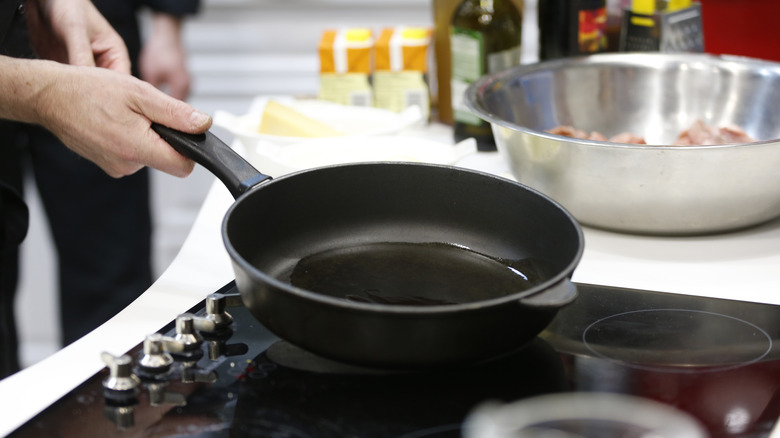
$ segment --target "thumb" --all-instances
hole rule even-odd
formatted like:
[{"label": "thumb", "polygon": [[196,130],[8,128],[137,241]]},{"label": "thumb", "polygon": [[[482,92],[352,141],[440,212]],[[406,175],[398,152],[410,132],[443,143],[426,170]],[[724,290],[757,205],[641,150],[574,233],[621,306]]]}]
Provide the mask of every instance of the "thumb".
[{"label": "thumb", "polygon": [[188,104],[184,102],[169,96],[162,92],[155,89],[155,93],[158,97],[148,102],[147,107],[141,109],[150,121],[184,132],[194,134],[199,134],[206,131],[211,127],[212,119],[209,115],[196,109]]},{"label": "thumb", "polygon": [[[211,126],[213,120],[209,115],[198,110],[186,103],[171,97],[146,82],[141,82],[143,91],[138,109],[143,116],[152,123],[157,123],[182,132],[193,134],[205,133]],[[192,170],[194,163],[179,154],[164,140],[147,125],[147,134],[140,144],[141,162],[154,168],[176,176],[187,176]]]}]

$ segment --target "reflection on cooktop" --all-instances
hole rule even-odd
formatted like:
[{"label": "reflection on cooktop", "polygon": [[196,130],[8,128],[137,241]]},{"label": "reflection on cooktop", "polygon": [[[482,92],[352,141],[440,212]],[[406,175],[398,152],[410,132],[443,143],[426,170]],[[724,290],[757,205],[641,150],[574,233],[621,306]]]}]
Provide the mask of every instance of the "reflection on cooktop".
[{"label": "reflection on cooktop", "polygon": [[284,367],[301,371],[305,371],[330,374],[351,374],[374,375],[403,374],[408,373],[410,371],[388,370],[359,366],[340,362],[319,356],[296,346],[284,340],[279,340],[270,346],[266,352],[267,357],[274,363]]},{"label": "reflection on cooktop", "polygon": [[[544,393],[561,391],[566,388],[566,377],[560,358],[545,341],[537,339],[521,352],[482,364],[455,369],[418,372],[379,372],[372,370],[359,370],[349,366],[302,371],[298,368],[312,368],[308,365],[294,364],[294,368],[276,363],[272,358],[276,355],[273,347],[259,356],[249,365],[246,379],[239,389],[233,431],[245,431],[273,436],[282,424],[288,432],[293,425],[299,435],[316,437],[373,436],[397,437],[436,431],[440,434],[447,430],[456,432],[452,436],[460,436],[458,425],[474,406],[487,399],[507,401]],[[252,369],[263,369],[262,374],[252,375]],[[304,362],[319,361],[310,357],[304,357]]]}]

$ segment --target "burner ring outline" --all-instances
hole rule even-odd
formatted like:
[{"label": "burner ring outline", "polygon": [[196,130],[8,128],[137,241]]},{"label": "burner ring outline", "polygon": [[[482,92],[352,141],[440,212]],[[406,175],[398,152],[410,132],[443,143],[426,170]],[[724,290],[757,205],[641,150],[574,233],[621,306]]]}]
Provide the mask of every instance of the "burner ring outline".
[{"label": "burner ring outline", "polygon": [[[760,361],[769,354],[773,347],[773,339],[764,329],[746,320],[721,313],[698,310],[675,308],[660,308],[658,309],[642,309],[618,313],[601,318],[593,322],[586,327],[581,337],[583,343],[588,350],[600,358],[619,363],[632,368],[648,371],[688,374],[707,372],[719,372],[731,370],[756,363]],[[695,313],[725,318],[747,325],[754,329],[759,333],[763,335],[767,342],[767,348],[759,355],[749,360],[737,363],[719,366],[715,364],[712,366],[697,366],[692,369],[678,366],[648,365],[611,357],[598,351],[587,339],[588,332],[594,327],[603,322],[610,319],[622,316],[648,312],[686,312]]]}]

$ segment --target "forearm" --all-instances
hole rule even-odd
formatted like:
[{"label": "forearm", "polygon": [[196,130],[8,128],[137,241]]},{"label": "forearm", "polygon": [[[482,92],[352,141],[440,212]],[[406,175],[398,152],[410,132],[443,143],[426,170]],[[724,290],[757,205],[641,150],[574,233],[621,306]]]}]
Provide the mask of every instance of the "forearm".
[{"label": "forearm", "polygon": [[42,125],[59,138],[66,146],[95,163],[112,176],[128,175],[147,165],[178,176],[184,176],[192,170],[193,164],[178,154],[149,128],[152,123],[159,123],[188,133],[202,133],[210,127],[211,119],[187,104],[166,95],[152,86],[129,75],[102,68],[73,66],[42,60],[21,60],[0,56],[0,118]]},{"label": "forearm", "polygon": [[62,69],[63,65],[50,61],[19,59],[4,56],[0,56],[0,118],[22,122],[40,124],[42,123],[42,110],[41,105],[42,97],[51,87],[55,87],[59,79],[58,74]]},{"label": "forearm", "polygon": [[181,17],[161,12],[156,12],[152,14],[151,27],[152,35],[157,35],[170,41],[170,43],[177,44],[181,44]]}]

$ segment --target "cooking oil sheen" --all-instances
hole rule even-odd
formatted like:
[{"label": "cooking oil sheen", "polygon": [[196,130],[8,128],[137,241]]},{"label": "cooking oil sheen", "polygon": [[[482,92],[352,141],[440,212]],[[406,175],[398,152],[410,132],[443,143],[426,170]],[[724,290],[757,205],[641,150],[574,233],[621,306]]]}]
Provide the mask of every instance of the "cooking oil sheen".
[{"label": "cooking oil sheen", "polygon": [[509,261],[488,256],[454,244],[435,243],[381,242],[327,250],[307,256],[297,263],[290,276],[290,284],[307,290],[355,302],[395,305],[447,305],[480,301],[517,293],[529,289],[545,279],[543,265],[539,260],[531,258]]}]

